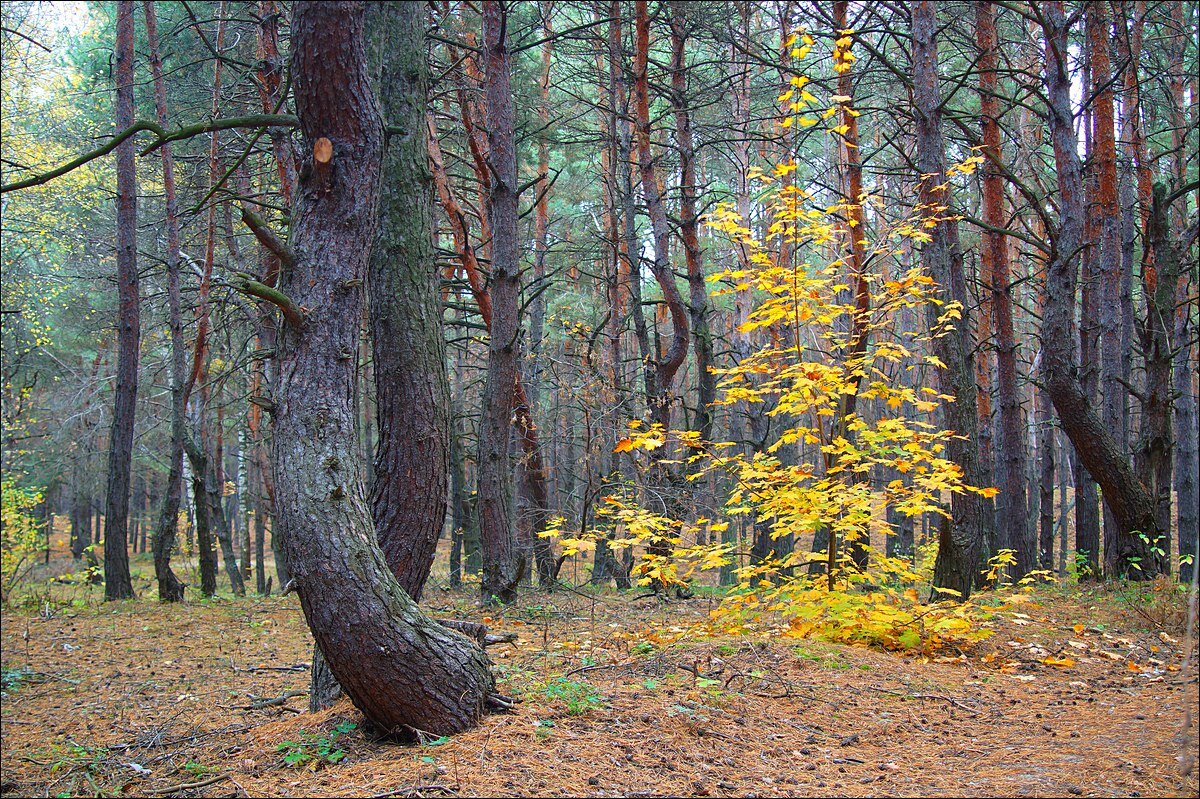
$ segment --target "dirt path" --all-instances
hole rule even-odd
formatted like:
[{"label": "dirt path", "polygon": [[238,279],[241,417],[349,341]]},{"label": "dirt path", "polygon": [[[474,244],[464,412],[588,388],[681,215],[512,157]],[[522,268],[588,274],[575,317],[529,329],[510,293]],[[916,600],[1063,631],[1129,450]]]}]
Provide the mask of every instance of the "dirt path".
[{"label": "dirt path", "polygon": [[[762,642],[695,636],[684,631],[706,617],[706,599],[659,607],[609,596],[598,601],[558,594],[549,600],[535,596],[489,624],[521,635],[520,645],[491,650],[505,691],[523,699],[514,713],[491,717],[477,730],[452,740],[407,747],[373,741],[349,702],[310,716],[301,694],[261,708],[255,704],[307,688],[310,641],[294,597],[176,606],[141,603],[3,614],[3,791],[5,795],[167,795],[216,796],[698,795],[1087,796],[1191,796],[1197,793],[1197,776],[1179,777],[1180,732],[1187,696],[1195,702],[1195,682],[1181,679],[1182,646],[1175,638],[1054,595],[997,624],[996,635],[971,655],[933,662],[807,640]],[[446,615],[467,612],[466,598],[441,593],[430,602]]]}]

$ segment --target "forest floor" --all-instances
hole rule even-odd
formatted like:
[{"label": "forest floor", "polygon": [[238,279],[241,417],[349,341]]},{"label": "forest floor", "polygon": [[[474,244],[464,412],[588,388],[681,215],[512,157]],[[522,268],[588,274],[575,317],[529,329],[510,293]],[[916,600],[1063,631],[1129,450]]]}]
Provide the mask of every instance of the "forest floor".
[{"label": "forest floor", "polygon": [[[1014,612],[996,616],[993,636],[967,653],[924,659],[809,640],[758,640],[702,634],[713,597],[666,603],[617,593],[526,592],[518,605],[482,617],[495,632],[516,632],[520,640],[490,649],[502,691],[521,700],[514,712],[488,717],[477,729],[454,738],[404,746],[373,739],[348,700],[318,714],[306,713],[311,641],[295,596],[213,600],[164,607],[149,599],[104,605],[95,594],[3,612],[2,792],[6,796],[457,796],[462,795],[697,796],[1196,796],[1198,775],[1181,776],[1181,761],[1195,759],[1196,668],[1185,666],[1178,592],[1162,583],[1156,588],[1038,589]],[[470,594],[432,588],[422,604],[439,616],[481,619]],[[1182,734],[1190,706],[1191,733]]]}]

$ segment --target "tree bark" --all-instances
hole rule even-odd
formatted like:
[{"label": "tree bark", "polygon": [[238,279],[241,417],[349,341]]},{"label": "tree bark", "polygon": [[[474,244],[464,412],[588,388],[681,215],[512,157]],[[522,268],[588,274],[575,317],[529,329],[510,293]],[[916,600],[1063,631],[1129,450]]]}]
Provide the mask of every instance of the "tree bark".
[{"label": "tree bark", "polygon": [[[646,0],[638,0],[635,4],[635,53],[633,65],[633,85],[635,124],[642,189],[651,225],[654,255],[651,270],[663,294],[672,321],[672,339],[664,354],[653,363],[647,363],[647,386],[653,385],[653,392],[647,390],[652,421],[661,424],[664,431],[669,431],[671,424],[672,386],[675,377],[687,354],[689,331],[689,320],[671,268],[669,253],[669,225],[651,146],[651,129],[649,113],[649,18]],[[649,379],[652,369],[653,379]]]},{"label": "tree bark", "polygon": [[679,225],[684,251],[689,292],[688,305],[697,373],[697,408],[694,426],[702,441],[711,441],[713,432],[713,408],[716,398],[716,376],[713,372],[713,337],[709,322],[708,291],[703,270],[702,255],[699,238],[699,217],[696,206],[697,180],[688,93],[688,69],[685,54],[689,32],[685,3],[674,2],[671,6],[671,98],[676,124],[675,135],[679,153],[681,175]]},{"label": "tree bark", "polygon": [[[110,437],[105,515],[104,568],[106,601],[134,597],[129,569],[127,539],[133,437],[137,395],[140,336],[140,303],[137,264],[137,186],[134,145],[130,138],[117,147],[116,254],[119,301],[117,325],[118,341],[114,407]],[[121,131],[134,123],[134,25],[132,0],[122,0],[118,4],[115,52],[116,68],[116,125]]]},{"label": "tree bark", "polygon": [[[990,305],[996,335],[997,387],[999,418],[999,434],[996,448],[998,497],[997,508],[997,548],[1016,549],[1016,570],[1018,578],[1039,567],[1038,544],[1028,520],[1028,504],[1026,494],[1026,439],[1017,380],[1017,345],[1014,334],[1011,272],[1007,238],[1002,231],[1005,227],[1003,175],[1000,166],[1003,162],[999,119],[1001,111],[997,94],[999,55],[995,21],[995,5],[989,1],[976,4],[976,37],[980,52],[979,75],[982,141],[988,155],[983,166],[983,220],[993,229],[982,231],[981,264],[982,293],[991,300],[980,312],[983,317]],[[986,366],[981,371],[990,375],[985,347],[978,360]],[[981,409],[980,424],[991,427],[991,419]],[[981,396],[988,391],[989,380],[981,383]],[[989,455],[982,445],[979,454],[986,461]]]},{"label": "tree bark", "polygon": [[491,174],[487,200],[487,212],[492,233],[490,297],[492,305],[487,374],[479,432],[479,509],[484,562],[481,590],[484,602],[513,602],[526,565],[516,541],[512,502],[512,468],[509,456],[519,345],[519,269],[517,176],[509,53],[507,43],[508,12],[502,0],[489,0],[483,4],[483,49],[486,69],[485,100],[488,122],[488,164]]},{"label": "tree bark", "polygon": [[419,4],[372,4],[367,13],[368,36],[382,61],[378,93],[384,120],[390,132],[385,141],[379,207],[379,225],[368,273],[369,309],[379,431],[370,499],[379,544],[391,570],[408,595],[418,602],[433,563],[434,553],[445,519],[449,472],[450,400],[438,283],[440,277],[433,244],[433,188],[428,156],[427,100],[429,69],[425,51],[426,10]]},{"label": "tree bark", "polygon": [[365,462],[358,444],[353,396],[363,291],[374,236],[383,133],[367,70],[362,3],[354,2],[297,2],[293,24],[292,76],[306,152],[313,154],[300,175],[293,218],[292,245],[297,260],[282,280],[282,291],[306,312],[300,326],[286,324],[280,338],[273,446],[279,532],[305,616],[335,679],[374,725],[395,736],[413,735],[417,729],[440,735],[460,732],[478,723],[494,685],[486,656],[475,643],[425,617],[395,579],[377,543],[364,486]]},{"label": "tree bark", "polygon": [[[1123,385],[1120,284],[1121,278],[1120,206],[1119,201],[1111,65],[1109,53],[1112,29],[1104,2],[1087,5],[1086,31],[1089,44],[1093,122],[1092,134],[1093,158],[1097,173],[1090,185],[1096,190],[1091,203],[1092,226],[1099,232],[1098,264],[1099,280],[1100,373],[1099,377],[1102,417],[1107,428],[1117,439],[1123,451],[1128,451],[1128,442],[1124,439],[1126,390]],[[1106,574],[1115,569],[1117,525],[1111,511],[1105,507],[1103,532]]]},{"label": "tree bark", "polygon": [[[1085,214],[1082,172],[1077,146],[1071,102],[1067,44],[1068,32],[1061,0],[1051,0],[1043,6],[1046,72],[1051,137],[1058,176],[1060,225],[1052,241],[1052,252],[1046,281],[1042,336],[1043,340],[1045,386],[1052,399],[1061,424],[1086,469],[1100,485],[1119,526],[1121,545],[1140,552],[1144,561],[1149,549],[1137,534],[1146,534],[1151,542],[1158,534],[1154,500],[1083,393],[1071,343],[1076,285],[1076,259],[1082,245]],[[1148,570],[1130,576],[1150,575]]]},{"label": "tree bark", "polygon": [[[171,362],[171,438],[168,472],[159,520],[152,544],[159,599],[164,602],[181,602],[184,598],[184,586],[171,569],[170,562],[176,538],[182,489],[184,419],[186,400],[182,394],[186,377],[186,351],[182,330],[180,267],[181,255],[172,147],[169,142],[160,147],[166,213],[168,322],[170,330]],[[166,89],[158,46],[155,8],[154,3],[148,0],[143,4],[158,123],[166,128],[167,122]]]},{"label": "tree bark", "polygon": [[[921,252],[922,265],[941,288],[947,301],[960,303],[962,316],[955,328],[934,340],[933,351],[947,366],[939,374],[942,392],[954,396],[956,400],[943,406],[944,426],[960,436],[947,442],[946,457],[961,467],[966,484],[979,486],[986,473],[979,456],[977,438],[976,380],[968,299],[956,221],[945,212],[950,200],[939,186],[946,185],[944,142],[941,127],[941,97],[938,81],[936,4],[923,0],[912,6],[914,108],[916,120],[917,163],[919,173],[927,177],[921,182],[920,199],[923,214],[934,226]],[[980,497],[972,493],[955,493],[951,500],[950,518],[942,520],[933,586],[957,591],[964,598],[970,594],[974,581],[978,549],[989,537],[989,515]],[[936,326],[940,313],[938,306],[929,306],[930,326]]]}]

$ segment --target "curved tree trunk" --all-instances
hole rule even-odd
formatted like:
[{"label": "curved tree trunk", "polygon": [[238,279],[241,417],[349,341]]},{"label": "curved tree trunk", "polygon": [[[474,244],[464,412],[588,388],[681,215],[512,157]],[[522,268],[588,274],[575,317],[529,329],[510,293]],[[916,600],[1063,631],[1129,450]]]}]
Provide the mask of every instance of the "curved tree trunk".
[{"label": "curved tree trunk", "polygon": [[[1059,209],[1061,219],[1047,273],[1042,332],[1045,384],[1064,430],[1074,446],[1081,463],[1100,485],[1119,527],[1118,545],[1127,549],[1124,560],[1133,553],[1148,565],[1149,550],[1139,533],[1152,542],[1159,533],[1154,500],[1088,400],[1080,384],[1072,340],[1076,287],[1076,256],[1083,242],[1085,212],[1082,168],[1078,154],[1068,68],[1068,30],[1061,0],[1052,0],[1044,5],[1046,77],[1051,137],[1054,150],[1060,194]],[[1146,568],[1128,576],[1152,576],[1154,569]]]},{"label": "curved tree trunk", "polygon": [[308,624],[335,678],[370,721],[391,734],[406,735],[418,729],[440,735],[456,733],[477,724],[495,684],[485,654],[475,643],[424,616],[393,575],[378,545],[364,486],[365,463],[358,444],[353,398],[364,280],[374,236],[383,132],[367,72],[361,2],[300,2],[294,11],[292,68],[297,110],[309,159],[301,173],[293,215],[292,244],[296,263],[283,277],[281,292],[305,312],[298,326],[288,322],[280,334],[273,443],[279,533]]},{"label": "curved tree trunk", "polygon": [[[127,534],[133,437],[137,394],[140,333],[140,304],[137,265],[137,187],[133,139],[128,139],[117,147],[116,244],[117,279],[119,297],[118,326],[118,346],[114,408],[110,436],[105,514],[104,559],[105,600],[127,599],[134,597],[128,563]],[[125,130],[134,122],[134,28],[132,0],[122,0],[118,5],[115,53],[117,94],[116,121],[118,129]]]},{"label": "curved tree trunk", "polygon": [[429,164],[426,113],[429,72],[424,43],[425,9],[419,4],[383,3],[368,8],[368,34],[381,59],[379,95],[384,122],[391,132],[385,143],[379,206],[379,227],[369,267],[369,306],[379,433],[370,499],[377,537],[387,563],[408,595],[419,602],[445,518],[449,475],[450,401],[438,284],[439,276],[433,242],[433,187]]},{"label": "curved tree trunk", "polygon": [[654,255],[651,270],[662,292],[672,321],[672,339],[664,355],[654,363],[647,363],[647,369],[654,368],[654,381],[647,380],[648,389],[652,381],[655,390],[648,393],[651,420],[662,425],[664,431],[669,431],[671,423],[672,387],[675,377],[687,354],[689,331],[689,320],[671,268],[669,253],[669,225],[651,146],[651,127],[649,113],[649,18],[646,0],[636,0],[635,54],[633,65],[633,94],[638,158],[643,194],[651,224]]}]

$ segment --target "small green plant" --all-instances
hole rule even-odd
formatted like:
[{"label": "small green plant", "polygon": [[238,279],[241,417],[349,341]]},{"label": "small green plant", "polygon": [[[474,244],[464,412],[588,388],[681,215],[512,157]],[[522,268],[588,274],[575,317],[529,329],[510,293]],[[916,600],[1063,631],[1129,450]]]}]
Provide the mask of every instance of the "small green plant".
[{"label": "small green plant", "polygon": [[602,705],[602,699],[597,688],[585,682],[574,681],[563,677],[559,677],[552,680],[545,685],[541,692],[546,699],[562,702],[566,707],[567,714],[572,716],[581,715]]},{"label": "small green plant", "polygon": [[210,774],[212,769],[196,761],[189,761],[183,765],[183,770],[193,777],[201,778]]},{"label": "small green plant", "polygon": [[19,689],[22,684],[28,679],[31,673],[28,669],[21,667],[16,668],[6,668],[0,669],[0,690],[6,693],[13,692]]},{"label": "small green plant", "polygon": [[1095,574],[1090,564],[1089,552],[1085,551],[1077,551],[1074,556],[1073,560],[1069,567],[1069,573],[1077,580],[1085,580],[1095,576]]},{"label": "small green plant", "polygon": [[283,754],[283,762],[290,767],[308,767],[313,771],[325,764],[336,764],[346,757],[345,750],[336,747],[337,738],[353,730],[357,727],[353,722],[343,721],[326,735],[311,734],[303,730],[299,731],[300,741],[287,740],[281,743],[275,748]]}]

